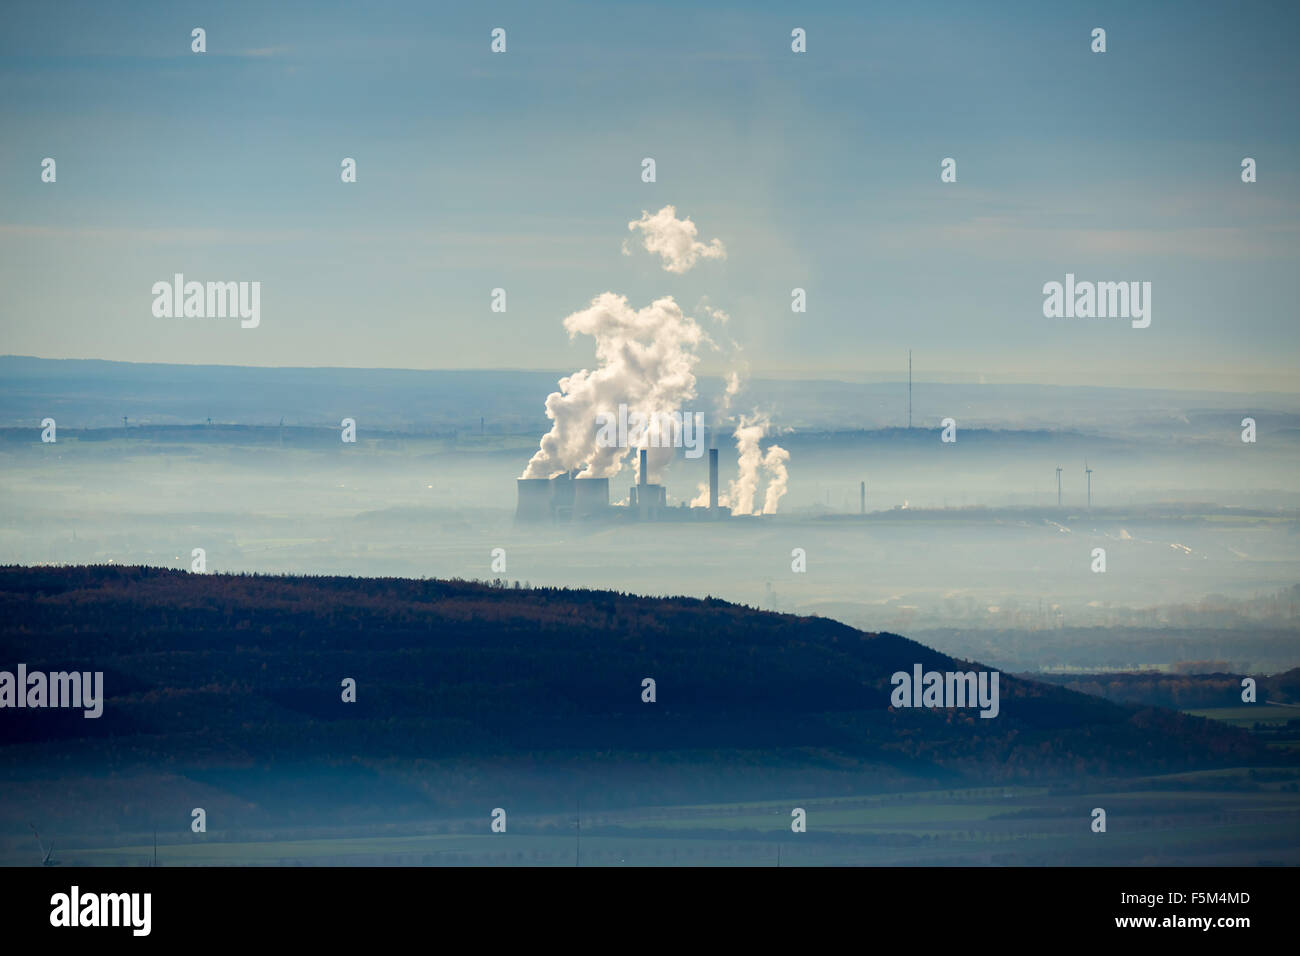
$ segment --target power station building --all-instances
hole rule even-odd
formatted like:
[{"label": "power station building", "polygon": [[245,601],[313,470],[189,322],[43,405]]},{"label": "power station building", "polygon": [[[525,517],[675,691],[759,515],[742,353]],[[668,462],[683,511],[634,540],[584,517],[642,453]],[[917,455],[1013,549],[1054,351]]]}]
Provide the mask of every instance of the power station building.
[{"label": "power station building", "polygon": [[584,520],[600,517],[610,510],[608,478],[579,478],[574,474],[562,474],[550,479],[517,479],[517,499],[516,522],[527,523]]},{"label": "power station building", "polygon": [[647,452],[642,448],[639,453],[638,483],[630,487],[627,506],[610,505],[608,478],[579,478],[576,471],[545,479],[517,478],[517,504],[515,522],[525,524],[619,520],[656,521],[729,517],[718,505],[718,450],[712,447],[709,451],[709,506],[705,508],[667,507],[665,485],[648,482]]}]

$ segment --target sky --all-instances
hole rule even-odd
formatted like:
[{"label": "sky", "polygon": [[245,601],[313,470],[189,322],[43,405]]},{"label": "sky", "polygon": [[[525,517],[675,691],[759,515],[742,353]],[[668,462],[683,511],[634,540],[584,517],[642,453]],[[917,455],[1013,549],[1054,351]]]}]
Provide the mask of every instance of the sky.
[{"label": "sky", "polygon": [[[867,380],[903,374],[912,348],[918,380],[1298,391],[1295,274],[1300,257],[1296,30],[1300,9],[1292,3],[484,3],[376,2],[366,4],[113,2],[10,5],[0,41],[0,354],[194,364],[477,369],[578,369],[595,363],[591,339],[568,336],[561,323],[605,291],[625,295],[636,309],[666,295],[703,322],[705,306],[727,312],[731,351],[706,354],[701,372],[722,372],[739,358],[754,374]],[[1135,330],[1127,320],[1045,318],[1043,286],[1070,273],[1082,280],[1151,282],[1151,327]],[[190,280],[261,282],[261,323],[154,317],[152,286],[181,272]],[[639,246],[627,223],[669,205],[727,251],[676,274]],[[1242,157],[1256,159],[1258,182],[1241,182]],[[357,182],[340,182],[342,158],[357,160]],[[207,53],[191,52],[192,28],[206,29]],[[939,181],[943,158],[956,159],[957,182]],[[42,158],[57,160],[57,182],[41,182]],[[1106,29],[1106,53],[1091,52],[1093,27]],[[793,28],[806,30],[807,53],[791,52]],[[793,288],[806,289],[807,312],[791,312]],[[491,30],[506,30],[506,53],[491,52]],[[491,311],[492,289],[506,289],[507,311]],[[656,159],[656,182],[642,182],[642,158]]]}]

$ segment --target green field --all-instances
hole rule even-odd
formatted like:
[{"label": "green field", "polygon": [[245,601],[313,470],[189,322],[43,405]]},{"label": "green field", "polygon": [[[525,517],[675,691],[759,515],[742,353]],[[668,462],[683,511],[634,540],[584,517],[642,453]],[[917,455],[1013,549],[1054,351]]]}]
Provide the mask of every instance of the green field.
[{"label": "green field", "polygon": [[1265,703],[1222,708],[1194,709],[1184,711],[1189,714],[1221,721],[1232,725],[1249,729],[1257,724],[1281,726],[1294,719],[1300,719],[1300,707],[1270,705]]},{"label": "green field", "polygon": [[[568,866],[579,865],[777,865],[824,865],[1154,865],[1300,863],[1299,770],[1237,768],[1121,781],[1090,793],[1022,787],[919,791],[859,797],[583,812],[580,837],[572,813],[509,816],[507,833],[491,834],[488,819],[433,821],[420,832],[296,836],[247,838],[235,833],[188,834],[187,840],[158,847],[160,866],[428,865],[433,866],[493,865]],[[64,865],[146,865],[154,852],[149,838],[130,844],[60,850]],[[1091,832],[1092,808],[1107,810],[1107,832]],[[807,832],[791,832],[791,809],[806,810]]]}]

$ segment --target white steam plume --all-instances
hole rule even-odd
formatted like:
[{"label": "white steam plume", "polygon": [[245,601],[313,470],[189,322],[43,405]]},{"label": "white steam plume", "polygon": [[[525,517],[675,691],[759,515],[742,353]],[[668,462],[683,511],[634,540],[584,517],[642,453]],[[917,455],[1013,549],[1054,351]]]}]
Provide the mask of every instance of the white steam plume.
[{"label": "white steam plume", "polygon": [[730,409],[731,404],[741,387],[741,380],[739,370],[732,370],[728,375],[726,381],[726,385],[722,401],[722,411],[725,412]]},{"label": "white steam plume", "polygon": [[[590,306],[567,317],[563,323],[571,338],[581,333],[594,337],[599,365],[594,372],[584,369],[559,380],[559,390],[548,395],[545,412],[553,424],[523,473],[523,478],[548,478],[580,467],[582,477],[615,477],[629,448],[602,446],[597,441],[599,414],[617,418],[620,403],[645,416],[670,415],[695,397],[696,348],[709,339],[693,318],[684,315],[672,297],[663,297],[641,310],[632,309],[626,297],[608,291],[593,299]],[[641,444],[648,445],[648,465],[652,476],[674,458],[675,435],[667,434],[664,448],[652,445],[644,437]]]},{"label": "white steam plume", "polygon": [[762,463],[762,453],[758,445],[765,432],[767,423],[763,419],[752,420],[742,417],[734,433],[738,454],[738,477],[729,483],[728,496],[733,515],[748,515],[754,513],[753,504],[759,481],[759,470]]},{"label": "white steam plume", "polygon": [[[675,206],[667,205],[653,215],[643,210],[642,219],[628,222],[628,230],[642,230],[644,248],[651,253],[659,255],[666,271],[679,274],[687,272],[701,259],[726,259],[726,250],[720,239],[714,238],[707,245],[696,238],[698,231],[696,225],[688,218],[677,220]],[[627,253],[626,243],[623,251]]]},{"label": "white steam plume", "polygon": [[[770,445],[765,453],[760,448],[760,442],[771,424],[767,418],[757,414],[751,418],[742,416],[734,432],[738,456],[738,477],[728,483],[727,491],[719,494],[719,507],[730,507],[732,515],[748,515],[761,513],[754,507],[762,475],[766,474],[767,484],[761,509],[762,514],[776,514],[779,502],[788,491],[788,472],[786,464],[790,459],[790,453],[779,445]],[[706,507],[708,503],[708,483],[699,483],[697,496],[689,503],[693,507]]]},{"label": "white steam plume", "polygon": [[768,483],[765,493],[763,514],[776,514],[780,499],[787,493],[788,475],[786,464],[790,458],[789,452],[778,445],[770,445],[764,456],[762,466],[768,477]]}]

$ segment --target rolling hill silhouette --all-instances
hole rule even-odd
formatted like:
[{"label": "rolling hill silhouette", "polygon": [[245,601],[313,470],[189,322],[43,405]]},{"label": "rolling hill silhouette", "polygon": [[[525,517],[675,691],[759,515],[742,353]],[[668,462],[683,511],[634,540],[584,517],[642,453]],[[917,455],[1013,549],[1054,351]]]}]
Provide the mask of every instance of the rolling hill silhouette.
[{"label": "rolling hill silhouette", "polygon": [[[577,787],[608,802],[757,797],[796,786],[834,792],[935,783],[1066,781],[1088,776],[1149,774],[1268,761],[1262,747],[1245,731],[1167,710],[1122,705],[1043,683],[1001,674],[999,716],[982,720],[977,709],[892,709],[890,675],[899,670],[978,670],[893,633],[868,634],[827,619],[774,614],[711,599],[641,597],[606,591],[513,588],[463,581],[361,578],[201,575],[153,567],[0,568],[0,669],[104,671],[103,716],[87,720],[79,710],[4,710],[0,776],[13,784],[15,819],[42,780],[96,776],[105,788],[96,812],[131,814],[148,801],[112,793],[114,779],[196,780],[229,796],[247,812],[311,817],[323,812],[425,812],[481,802],[502,787],[524,788],[538,804],[567,801]],[[343,703],[341,683],[356,680],[356,703]],[[656,702],[642,701],[642,679],[656,681]]]}]

